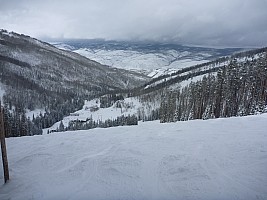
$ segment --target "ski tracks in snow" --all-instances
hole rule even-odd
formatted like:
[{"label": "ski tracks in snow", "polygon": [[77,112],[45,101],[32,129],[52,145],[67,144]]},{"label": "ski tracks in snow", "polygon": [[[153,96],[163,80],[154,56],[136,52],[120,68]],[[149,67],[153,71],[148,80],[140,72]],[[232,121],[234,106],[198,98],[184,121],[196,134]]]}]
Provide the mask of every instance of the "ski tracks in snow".
[{"label": "ski tracks in snow", "polygon": [[201,120],[168,124],[160,124],[156,122],[141,123],[134,127],[126,127],[59,133],[49,135],[17,138],[8,138],[7,141],[11,180],[8,184],[0,186],[0,199],[10,199],[14,200],[27,199],[49,200],[54,199],[94,199],[99,200],[103,199],[144,200],[155,200],[166,199],[170,200],[215,199],[219,200],[230,199],[238,200],[249,199],[266,199],[267,195],[266,190],[267,184],[266,180],[267,148],[266,121],[267,115],[239,118],[212,120],[205,121]]}]

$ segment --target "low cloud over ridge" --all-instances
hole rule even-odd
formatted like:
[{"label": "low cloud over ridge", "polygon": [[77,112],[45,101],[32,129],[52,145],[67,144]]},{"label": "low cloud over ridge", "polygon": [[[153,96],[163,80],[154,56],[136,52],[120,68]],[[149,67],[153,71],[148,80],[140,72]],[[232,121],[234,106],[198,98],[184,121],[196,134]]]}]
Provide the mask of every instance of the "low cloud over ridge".
[{"label": "low cloud over ridge", "polygon": [[38,0],[0,0],[0,28],[18,32],[41,38],[43,37],[66,38],[89,38],[87,39],[99,38],[121,40],[149,40],[163,42],[172,42],[184,44],[228,46],[267,46],[267,0],[234,0],[230,1],[220,0],[152,0],[76,0],[78,1],[66,0],[57,1],[51,0],[44,1]]}]

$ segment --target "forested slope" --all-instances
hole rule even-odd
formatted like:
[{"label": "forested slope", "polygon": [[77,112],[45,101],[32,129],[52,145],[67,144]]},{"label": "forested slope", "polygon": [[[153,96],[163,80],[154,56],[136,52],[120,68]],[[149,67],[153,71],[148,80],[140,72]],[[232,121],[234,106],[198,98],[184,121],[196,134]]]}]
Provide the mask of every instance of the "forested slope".
[{"label": "forested slope", "polygon": [[[120,70],[103,65],[72,52],[60,50],[51,45],[27,36],[1,30],[0,33],[0,77],[1,89],[5,91],[2,98],[5,109],[5,121],[10,122],[7,126],[7,135],[12,136],[37,134],[42,129],[50,126],[72,112],[81,108],[85,99],[89,99],[100,95],[110,91],[135,87],[143,83],[149,79],[146,76],[125,70]],[[28,119],[25,114],[27,110],[34,110],[38,108],[46,111],[38,116],[31,116],[32,119]]]},{"label": "forested slope", "polygon": [[267,98],[267,48],[263,48],[255,50],[244,52],[229,57],[225,57],[205,64],[198,65],[183,69],[169,76],[164,76],[154,79],[142,86],[131,91],[131,96],[138,96],[142,102],[153,105],[160,105],[152,108],[150,114],[144,117],[147,120],[161,119],[161,122],[169,122],[194,119],[204,119],[235,116],[241,116],[266,112]]}]

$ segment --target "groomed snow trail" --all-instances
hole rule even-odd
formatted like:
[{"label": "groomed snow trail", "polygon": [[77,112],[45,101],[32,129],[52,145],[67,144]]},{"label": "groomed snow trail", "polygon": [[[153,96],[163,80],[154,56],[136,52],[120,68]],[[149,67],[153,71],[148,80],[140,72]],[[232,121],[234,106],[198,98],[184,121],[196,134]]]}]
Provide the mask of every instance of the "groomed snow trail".
[{"label": "groomed snow trail", "polygon": [[48,135],[16,138],[7,138],[8,155],[11,180],[3,186],[3,175],[2,170],[0,166],[0,200],[40,199],[44,200],[63,199],[92,199],[96,200],[105,199],[110,200],[121,199],[125,200],[130,199],[160,200],[165,199],[171,200],[188,199],[223,199],[240,200],[267,199],[267,113],[263,115],[209,120],[198,120],[165,124],[161,124],[157,121],[142,123],[136,126],[58,133]]}]

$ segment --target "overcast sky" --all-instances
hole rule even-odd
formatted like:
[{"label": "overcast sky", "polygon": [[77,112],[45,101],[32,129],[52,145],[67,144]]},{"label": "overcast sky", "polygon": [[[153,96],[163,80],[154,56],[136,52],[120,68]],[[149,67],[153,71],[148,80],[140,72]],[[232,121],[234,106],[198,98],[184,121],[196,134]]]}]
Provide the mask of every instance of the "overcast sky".
[{"label": "overcast sky", "polygon": [[121,40],[150,40],[162,42],[172,42],[184,44],[228,46],[267,46],[267,0],[0,0],[0,28],[25,34],[39,38],[51,37],[56,38],[86,38],[90,39],[97,38]]}]

